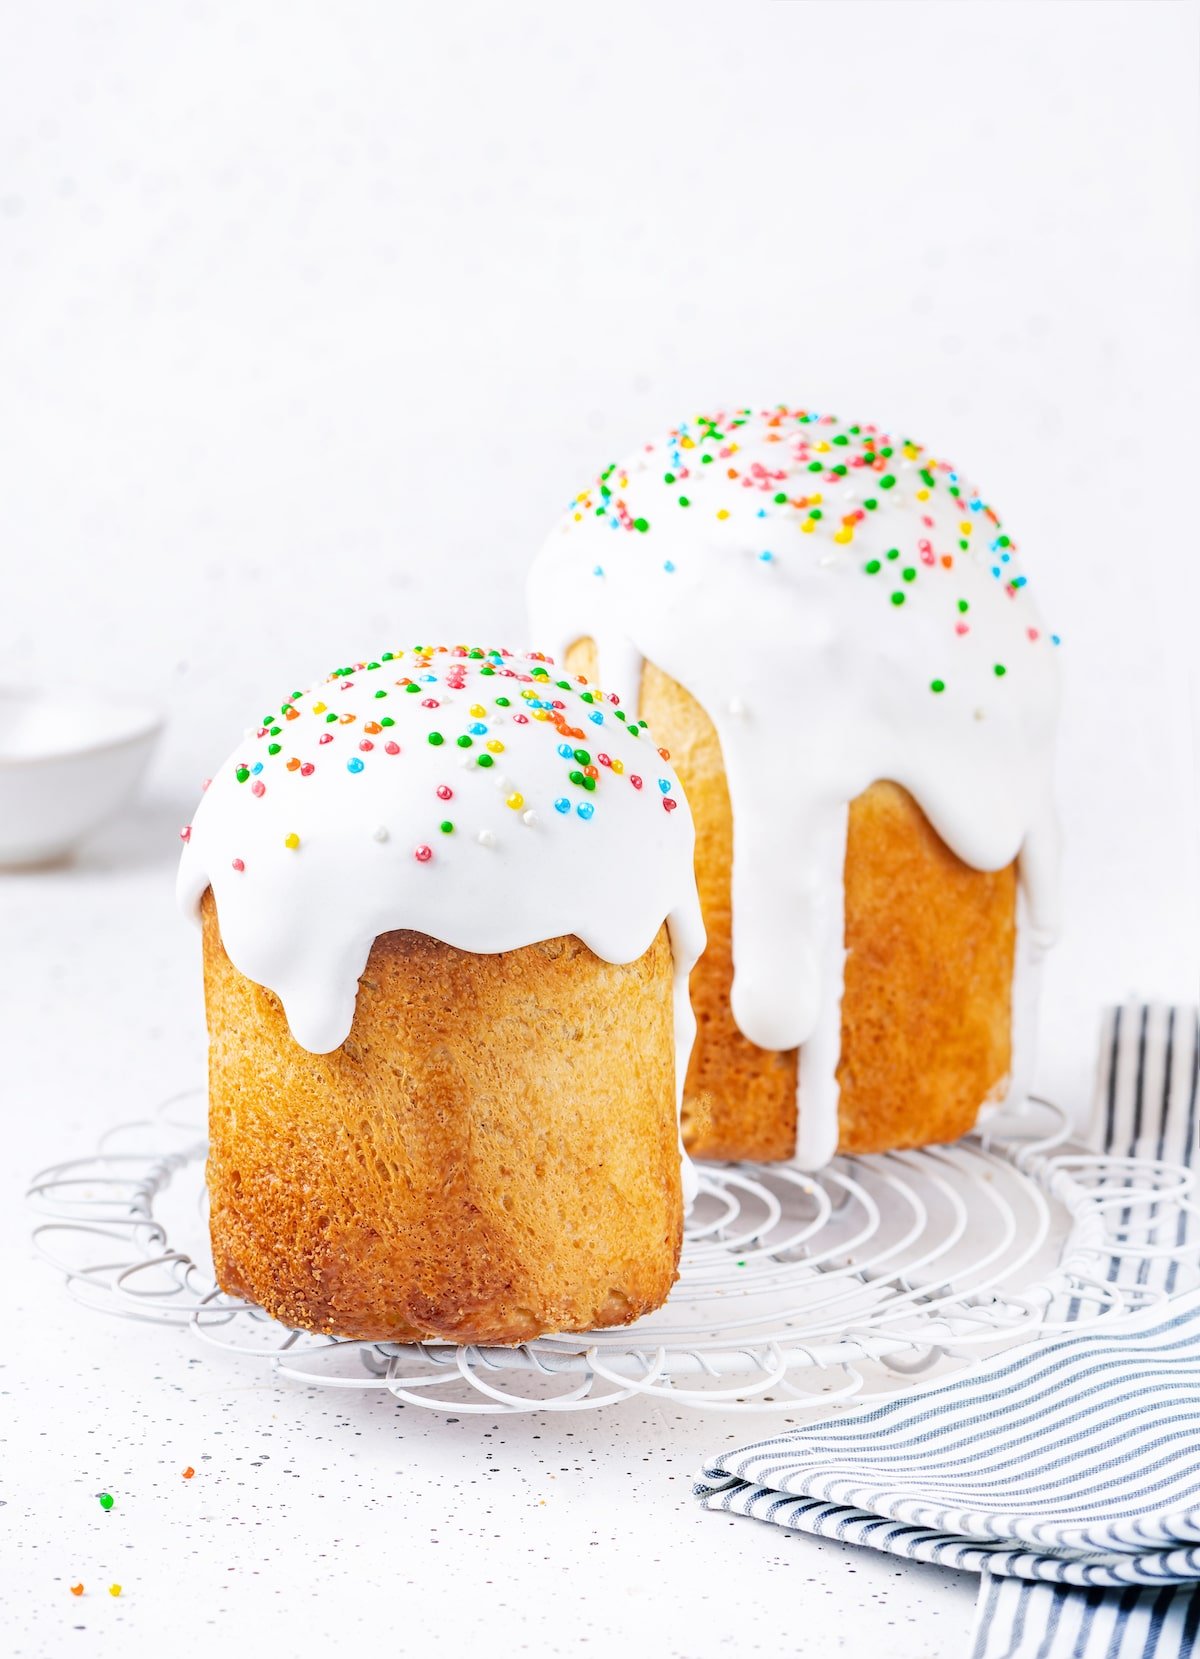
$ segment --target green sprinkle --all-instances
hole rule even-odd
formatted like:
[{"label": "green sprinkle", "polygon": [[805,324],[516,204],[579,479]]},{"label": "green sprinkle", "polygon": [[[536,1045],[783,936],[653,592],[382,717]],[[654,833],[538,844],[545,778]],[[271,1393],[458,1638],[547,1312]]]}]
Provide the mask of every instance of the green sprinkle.
[{"label": "green sprinkle", "polygon": [[834,475],[841,477],[846,476],[848,470],[845,465],[840,463],[830,468]]},{"label": "green sprinkle", "polygon": [[877,559],[871,559],[864,566],[865,573],[873,575],[879,572],[881,568],[881,562]]},{"label": "green sprinkle", "polygon": [[[710,453],[704,453],[701,457],[702,464],[711,464],[714,458]],[[710,435],[706,432],[705,436],[706,438]]]},{"label": "green sprinkle", "polygon": [[775,504],[785,504],[788,498],[785,492],[779,492],[774,495],[773,499]]},{"label": "green sprinkle", "polygon": [[236,778],[239,783],[243,783],[249,778],[249,769],[243,766],[238,766],[235,771]]},{"label": "green sprinkle", "polygon": [[105,1492],[99,1495],[99,1502],[102,1508],[106,1511],[112,1510],[114,1503],[114,1499],[109,1493]]},{"label": "green sprinkle", "polygon": [[809,462],[807,470],[811,473],[820,473],[823,469],[822,464],[819,462]]},{"label": "green sprinkle", "polygon": [[326,723],[333,723],[337,722],[338,718],[337,714],[335,712],[331,712],[326,715],[325,720]]},{"label": "green sprinkle", "polygon": [[871,498],[864,500],[863,505],[866,510],[873,511],[877,509],[878,503],[875,498]]},{"label": "green sprinkle", "polygon": [[890,561],[896,561],[900,556],[898,548],[890,548],[886,554],[886,558]]},{"label": "green sprinkle", "polygon": [[386,698],[388,694],[385,689],[379,689],[374,694],[376,699]]},{"label": "green sprinkle", "polygon": [[679,505],[686,508],[691,505],[689,497],[681,496],[678,499]]},{"label": "green sprinkle", "polygon": [[669,485],[676,483],[676,475],[670,472],[664,474],[664,482]]},{"label": "green sprinkle", "polygon": [[497,706],[506,708],[510,706],[510,699],[505,696],[498,696],[496,699]]},{"label": "green sprinkle", "polygon": [[453,822],[449,820],[445,820],[440,823],[439,828],[442,834],[449,834],[453,832],[454,828]]},{"label": "green sprinkle", "polygon": [[468,735],[465,734],[458,737],[457,742],[457,746],[464,749],[473,746],[473,739]]},{"label": "green sprinkle", "polygon": [[905,594],[899,590],[891,594],[891,601],[894,606],[902,606],[905,601]]},{"label": "green sprinkle", "polygon": [[585,750],[577,748],[574,752],[574,758],[579,765],[584,766],[591,764],[591,755]]},{"label": "green sprinkle", "polygon": [[640,517],[633,521],[635,530],[642,533],[648,531],[649,527],[649,523],[644,517]]},{"label": "green sprinkle", "polygon": [[435,746],[441,746],[444,742],[443,734],[437,731],[431,731],[428,735],[427,740],[430,745]]},{"label": "green sprinkle", "polygon": [[477,757],[477,764],[484,769],[489,768],[494,764],[493,757],[489,754],[485,753]]},{"label": "green sprinkle", "polygon": [[960,613],[966,613],[969,609],[969,603],[964,599],[959,599],[957,602],[957,608]]},{"label": "green sprinkle", "polygon": [[901,572],[903,580],[910,582],[915,580],[917,573],[914,567],[906,567]]},{"label": "green sprinkle", "polygon": [[1005,665],[997,663],[999,664],[994,665],[994,673],[996,677],[1004,677],[1007,671]]},{"label": "green sprinkle", "polygon": [[936,678],[930,682],[930,689],[933,693],[938,694],[942,693],[946,687],[944,681],[939,678]]},{"label": "green sprinkle", "polygon": [[890,474],[886,474],[879,479],[879,488],[886,490],[890,490],[895,486],[896,480],[894,476]]},{"label": "green sprinkle", "polygon": [[928,469],[922,468],[920,471],[920,476],[927,487],[931,489],[935,487],[935,479]]},{"label": "green sprinkle", "polygon": [[383,717],[380,722],[381,726],[386,727],[392,727],[395,723],[394,719],[390,717]]},{"label": "green sprinkle", "polygon": [[410,682],[405,688],[406,692],[411,693],[415,693],[419,690],[419,686],[414,682]]},{"label": "green sprinkle", "polygon": [[280,752],[281,746],[277,743],[272,743],[268,745],[268,754],[274,756]]}]

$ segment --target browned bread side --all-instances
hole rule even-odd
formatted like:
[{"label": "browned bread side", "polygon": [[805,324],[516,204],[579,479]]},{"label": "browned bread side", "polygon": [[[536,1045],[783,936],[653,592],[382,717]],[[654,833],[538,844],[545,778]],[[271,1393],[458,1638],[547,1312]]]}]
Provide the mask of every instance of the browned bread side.
[{"label": "browned bread side", "polygon": [[[954,1140],[973,1126],[980,1106],[1003,1091],[1010,1067],[1011,990],[1015,941],[1016,866],[992,874],[971,869],[943,844],[911,796],[893,782],[874,782],[850,807],[845,868],[845,974],[840,1065],[839,1150],[865,1152]],[[797,1111],[797,1053],[766,1051],[748,1042],[734,1023],[729,999],[733,976],[731,893],[733,818],[717,731],[695,698],[652,664],[645,665],[639,710],[677,769],[695,820],[697,877],[708,943],[690,981],[699,1030],[685,1090],[684,1135],[689,1152],[700,1158],[784,1159],[795,1151]],[[596,648],[586,639],[567,652],[570,671],[596,679]]]},{"label": "browned bread side", "polygon": [[351,1036],[331,1055],[311,1055],[292,1041],[278,997],[239,974],[224,952],[211,890],[202,904],[205,986],[209,1031],[211,1234],[219,1284],[289,1324],[348,1337],[513,1344],[545,1332],[624,1324],[661,1305],[677,1275],[682,1213],[674,1088],[672,957],[665,927],[642,958],[623,967],[605,963],[573,936],[494,955],[474,955],[408,931],[379,937],[362,976]]}]

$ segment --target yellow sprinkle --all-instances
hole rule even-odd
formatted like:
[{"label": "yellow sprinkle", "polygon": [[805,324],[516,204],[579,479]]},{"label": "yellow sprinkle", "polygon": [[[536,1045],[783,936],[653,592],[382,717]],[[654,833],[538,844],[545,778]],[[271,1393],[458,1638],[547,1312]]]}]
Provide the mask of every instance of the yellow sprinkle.
[{"label": "yellow sprinkle", "polygon": [[536,709],[531,712],[535,720],[546,721],[549,717],[547,711],[540,709]]},{"label": "yellow sprinkle", "polygon": [[327,706],[323,701],[319,701],[312,706],[312,712],[315,714],[320,714],[326,712]]},{"label": "yellow sprinkle", "polygon": [[285,837],[285,846],[290,849],[294,850],[300,846],[300,837],[294,831]]},{"label": "yellow sprinkle", "polygon": [[529,699],[536,698],[537,694],[532,688],[527,687],[522,689],[520,694],[522,698]]},{"label": "yellow sprinkle", "polygon": [[486,712],[485,708],[480,704],[476,704],[471,706],[469,711],[472,717],[476,719],[482,719]]},{"label": "yellow sprinkle", "polygon": [[924,501],[930,498],[930,492],[927,488],[923,488],[917,492],[917,500]]},{"label": "yellow sprinkle", "polygon": [[487,750],[494,754],[498,754],[504,752],[504,744],[498,740],[492,739],[486,745]]},{"label": "yellow sprinkle", "polygon": [[582,516],[579,512],[575,512],[573,516],[575,522],[580,522],[582,517]]},{"label": "yellow sprinkle", "polygon": [[522,794],[516,792],[506,797],[506,804],[510,809],[519,810],[524,806],[524,798]]},{"label": "yellow sprinkle", "polygon": [[623,762],[619,759],[613,758],[611,764],[612,771],[618,775],[623,774],[624,770]]},{"label": "yellow sprinkle", "polygon": [[963,536],[968,536],[972,533],[973,527],[971,521],[962,521],[959,526],[960,532]]},{"label": "yellow sprinkle", "polygon": [[914,460],[919,456],[919,446],[909,443],[904,445],[904,454],[907,459]]},{"label": "yellow sprinkle", "polygon": [[802,522],[800,527],[803,532],[808,533],[812,533],[816,527],[816,521],[811,519],[807,519]]},{"label": "yellow sprinkle", "polygon": [[690,449],[695,447],[694,441],[689,436],[684,436],[681,441],[681,448]]},{"label": "yellow sprinkle", "polygon": [[829,452],[831,445],[824,441],[818,441],[813,447],[817,453],[824,453]]},{"label": "yellow sprinkle", "polygon": [[834,533],[833,539],[837,544],[845,545],[851,542],[853,538],[853,530],[848,526],[844,526]]},{"label": "yellow sprinkle", "polygon": [[819,506],[823,504],[823,497],[821,493],[816,493],[809,498],[811,504]]},{"label": "yellow sprinkle", "polygon": [[717,520],[726,520],[730,515],[728,509],[719,509],[716,514]]},{"label": "yellow sprinkle", "polygon": [[120,1597],[122,1590],[122,1586],[117,1583],[109,1585],[109,1594],[114,1597]]}]

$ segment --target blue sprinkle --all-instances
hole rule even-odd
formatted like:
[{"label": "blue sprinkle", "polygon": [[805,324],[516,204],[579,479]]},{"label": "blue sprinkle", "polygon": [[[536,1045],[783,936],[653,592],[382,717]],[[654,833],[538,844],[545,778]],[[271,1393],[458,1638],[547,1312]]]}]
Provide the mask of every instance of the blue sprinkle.
[{"label": "blue sprinkle", "polygon": [[603,567],[599,565],[596,565],[593,570],[593,575],[598,578],[603,578],[605,573]]},{"label": "blue sprinkle", "polygon": [[555,810],[561,814],[565,814],[570,812],[571,804],[569,800],[565,798],[559,798],[554,802]]},{"label": "blue sprinkle", "polygon": [[757,516],[764,519],[767,515],[766,509],[760,508],[758,511]]},{"label": "blue sprinkle", "polygon": [[1027,582],[1027,578],[1024,576],[1015,576],[1012,581],[1012,585],[1017,588],[1023,587]]},{"label": "blue sprinkle", "polygon": [[1051,634],[1051,640],[1053,645],[1057,646],[1061,644],[1061,638],[1056,634]]},{"label": "blue sprinkle", "polygon": [[763,551],[758,556],[760,561],[765,562],[771,562],[774,558],[774,554],[769,551]]},{"label": "blue sprinkle", "polygon": [[485,735],[488,729],[485,723],[476,721],[470,725],[468,729],[471,735]]},{"label": "blue sprinkle", "polygon": [[347,764],[347,770],[353,773],[361,772],[364,768],[364,763],[362,759],[358,757],[353,757]]},{"label": "blue sprinkle", "polygon": [[591,713],[588,717],[592,723],[599,724],[603,724],[603,713],[596,711]]},{"label": "blue sprinkle", "polygon": [[427,673],[419,677],[423,682],[436,683],[437,679],[437,675],[431,673]]},{"label": "blue sprinkle", "polygon": [[263,763],[258,761],[251,769],[254,774],[260,773],[263,769]]},{"label": "blue sprinkle", "polygon": [[977,513],[982,510],[983,502],[978,498],[970,500],[969,504],[970,510]]},{"label": "blue sprinkle", "polygon": [[560,757],[567,759],[574,759],[574,752],[572,746],[566,743],[559,743],[557,751]]},{"label": "blue sprinkle", "polygon": [[577,813],[580,818],[586,821],[591,819],[594,813],[595,807],[589,802],[581,802],[577,807]]},{"label": "blue sprinkle", "polygon": [[1000,566],[992,566],[992,573],[994,577],[999,578],[1001,574]]},{"label": "blue sprinkle", "polygon": [[671,789],[671,784],[669,780],[664,778],[658,778],[658,785],[663,795],[669,793]]},{"label": "blue sprinkle", "polygon": [[664,561],[663,569],[668,573],[674,573],[676,568],[674,563],[670,560]]}]

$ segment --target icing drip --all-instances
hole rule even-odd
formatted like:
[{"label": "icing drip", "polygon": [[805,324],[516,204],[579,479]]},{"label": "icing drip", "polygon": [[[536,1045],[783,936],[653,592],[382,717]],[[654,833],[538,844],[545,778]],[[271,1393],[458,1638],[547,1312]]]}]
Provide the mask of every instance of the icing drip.
[{"label": "icing drip", "polygon": [[187,830],[178,878],[179,903],[192,916],[211,885],[227,955],[242,974],[278,994],[295,1041],[315,1054],[335,1050],[351,1032],[358,984],[373,942],[381,933],[407,928],[476,954],[505,951],[572,934],[607,962],[628,963],[645,953],[665,921],[673,950],[677,1097],[681,1091],[695,1028],[686,985],[704,941],[693,870],[694,827],[675,774],[645,728],[611,696],[564,675],[541,657],[423,648],[344,668],[306,691],[296,691],[250,733],[213,777]]},{"label": "icing drip", "polygon": [[534,636],[557,655],[582,636],[596,639],[603,678],[635,709],[643,662],[653,662],[701,702],[718,731],[734,813],[732,1010],[745,1036],[766,1049],[813,1048],[800,1057],[798,1161],[815,1168],[836,1148],[842,947],[841,890],[847,804],[878,778],[894,780],[912,793],[945,843],[976,869],[997,870],[1019,857],[1026,932],[1043,947],[1057,927],[1057,845],[1051,797],[1057,686],[1053,637],[1042,628],[996,513],[953,467],[913,442],[802,410],[741,410],[700,417],[607,471],[576,498],[534,563],[528,590]]}]

